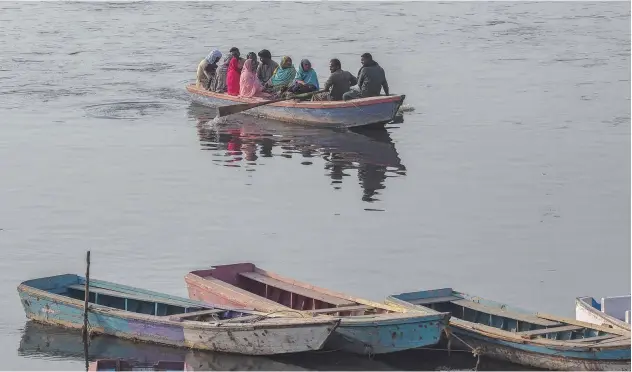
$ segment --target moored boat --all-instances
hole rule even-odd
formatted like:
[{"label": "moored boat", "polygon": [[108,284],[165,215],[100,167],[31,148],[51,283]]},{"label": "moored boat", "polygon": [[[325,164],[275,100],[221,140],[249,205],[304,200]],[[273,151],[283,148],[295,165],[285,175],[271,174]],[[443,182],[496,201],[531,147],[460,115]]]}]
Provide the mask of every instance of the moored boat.
[{"label": "moored boat", "polygon": [[[325,127],[344,128],[379,125],[386,124],[394,119],[405,98],[405,95],[391,95],[387,96],[378,96],[346,101],[303,101],[299,102],[291,101],[282,101],[256,107],[242,113],[249,115],[263,117],[295,124],[310,125]],[[220,106],[263,102],[268,100],[261,98],[248,98],[233,96],[223,93],[217,93],[200,88],[193,84],[185,86],[192,100],[200,104],[213,107]]]},{"label": "moored boat", "polygon": [[[337,319],[301,318],[278,314],[269,314],[243,309],[222,308],[187,299],[99,280],[91,280],[89,288],[89,304],[88,320],[91,332],[111,335],[122,338],[181,347],[250,355],[268,355],[300,352],[320,349],[338,324]],[[83,312],[85,292],[85,279],[76,275],[66,274],[25,281],[17,287],[27,318],[43,323],[79,329],[83,327]]]},{"label": "moored boat", "polygon": [[631,331],[630,322],[631,296],[627,296],[603,297],[600,302],[591,297],[580,297],[576,299],[576,319],[582,321],[594,324],[618,328]]},{"label": "moored boat", "polygon": [[382,354],[437,344],[449,318],[449,314],[414,310],[404,310],[382,304],[321,288],[260,269],[250,262],[238,264],[215,266],[209,270],[193,271],[185,276],[190,299],[230,306],[242,306],[251,307],[259,311],[285,313],[294,311],[298,313],[338,318],[342,321],[324,347],[330,349],[337,349],[359,354]]},{"label": "moored boat", "polygon": [[472,350],[478,354],[527,366],[552,370],[630,370],[630,332],[625,330],[609,328],[551,315],[531,312],[455,291],[449,288],[435,290],[404,293],[388,297],[385,303],[405,309],[422,309],[428,311],[451,312],[450,331],[455,337],[451,340],[453,345]]}]

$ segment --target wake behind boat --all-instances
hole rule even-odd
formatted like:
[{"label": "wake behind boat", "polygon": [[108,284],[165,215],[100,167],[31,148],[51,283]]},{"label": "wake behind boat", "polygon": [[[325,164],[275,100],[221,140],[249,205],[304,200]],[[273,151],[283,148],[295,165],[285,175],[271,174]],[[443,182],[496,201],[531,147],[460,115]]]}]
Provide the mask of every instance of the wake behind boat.
[{"label": "wake behind boat", "polygon": [[[378,96],[345,101],[282,101],[256,107],[242,113],[296,124],[325,127],[346,128],[379,125],[383,125],[393,120],[404,101],[406,95],[391,95],[387,96]],[[228,105],[261,103],[268,100],[260,97],[247,98],[209,91],[199,87],[195,84],[185,86],[194,102],[207,106],[214,107]]]},{"label": "wake behind boat", "polygon": [[[88,320],[91,332],[111,335],[123,338],[181,347],[250,355],[268,355],[300,352],[320,349],[338,324],[338,319],[312,318],[263,313],[244,309],[233,309],[211,306],[195,301],[123,285],[90,279]],[[83,325],[83,312],[85,292],[85,278],[76,275],[66,274],[25,281],[17,287],[26,315],[29,319],[48,324],[81,329]]]}]

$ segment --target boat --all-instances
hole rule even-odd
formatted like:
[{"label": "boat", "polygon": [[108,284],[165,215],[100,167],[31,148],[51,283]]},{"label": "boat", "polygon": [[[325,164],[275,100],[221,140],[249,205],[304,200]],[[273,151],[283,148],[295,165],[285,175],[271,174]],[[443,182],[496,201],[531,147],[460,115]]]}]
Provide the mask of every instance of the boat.
[{"label": "boat", "polygon": [[[405,95],[389,95],[364,98],[347,101],[281,101],[260,106],[244,111],[244,114],[272,119],[296,124],[326,127],[345,128],[367,126],[378,126],[386,124],[394,119],[405,98]],[[225,93],[217,93],[203,89],[194,84],[185,86],[193,102],[212,107],[228,105],[259,103],[269,100],[257,97],[251,98],[232,96]]]},{"label": "boat", "polygon": [[[171,347],[166,345],[138,342],[107,335],[102,335],[91,339],[89,343],[88,360],[101,359],[123,359],[129,362],[153,365],[161,361],[167,361],[183,363],[197,371],[292,371],[307,370],[287,361],[288,358],[305,358],[306,353],[286,354],[274,357],[285,360],[274,360],[269,356],[259,356],[241,355]],[[37,359],[47,364],[46,369],[55,370],[58,366],[51,366],[55,361],[72,362],[83,365],[87,360],[80,330],[59,327],[43,324],[29,320],[25,324],[18,351],[18,355],[24,358]],[[26,362],[21,364],[26,368],[37,370],[40,363]],[[62,365],[68,366],[69,362]]]},{"label": "boat", "polygon": [[470,350],[475,354],[532,367],[553,370],[630,370],[630,331],[605,327],[562,317],[540,313],[534,313],[463,293],[454,291],[450,287],[442,289],[404,293],[390,296],[384,301],[390,305],[406,309],[419,309],[427,311],[450,312],[452,316],[449,324],[450,344],[463,349]]},{"label": "boat", "polygon": [[449,318],[449,313],[431,313],[415,310],[403,310],[367,300],[354,297],[284,277],[274,273],[260,269],[251,263],[238,263],[234,264],[214,266],[210,269],[191,272],[184,277],[190,298],[208,303],[213,303],[225,306],[242,306],[251,307],[259,311],[285,313],[292,312],[340,319],[340,324],[326,344],[324,348],[366,355],[381,354],[428,346],[437,344]]},{"label": "boat", "polygon": [[[339,323],[334,319],[301,317],[277,314],[268,314],[248,310],[213,306],[183,298],[100,280],[90,280],[88,321],[91,333],[111,335],[132,340],[205,350],[251,355],[272,355],[321,349]],[[83,325],[85,286],[85,278],[70,273],[25,281],[17,287],[27,318],[48,324],[81,329]]]},{"label": "boat", "polygon": [[160,361],[154,364],[133,362],[120,359],[100,359],[89,363],[88,371],[193,371],[193,369],[184,362],[172,361]]},{"label": "boat", "polygon": [[576,300],[576,319],[585,322],[600,325],[623,329],[629,331],[631,330],[630,325],[631,295],[625,296],[603,297],[600,302],[591,297],[578,297]]}]

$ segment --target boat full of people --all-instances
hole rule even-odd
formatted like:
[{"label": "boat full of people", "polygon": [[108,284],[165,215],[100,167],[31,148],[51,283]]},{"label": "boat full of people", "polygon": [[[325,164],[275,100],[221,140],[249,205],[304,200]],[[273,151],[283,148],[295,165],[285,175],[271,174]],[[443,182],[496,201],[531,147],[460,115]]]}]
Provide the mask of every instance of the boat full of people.
[{"label": "boat full of people", "polygon": [[[404,100],[406,95],[391,95],[384,71],[369,53],[364,53],[360,58],[362,66],[358,72],[357,77],[347,71],[342,70],[341,62],[337,59],[331,59],[329,66],[331,74],[322,88],[311,62],[307,59],[301,60],[298,70],[293,66],[291,57],[284,55],[279,63],[273,61],[270,52],[265,49],[258,52],[259,60],[254,52],[249,53],[246,59],[240,57],[240,50],[234,46],[222,61],[222,53],[216,49],[203,59],[198,66],[196,83],[186,87],[193,101],[203,105],[214,106],[266,103],[245,111],[245,114],[273,119],[298,124],[332,127],[355,127],[373,125],[382,125],[393,120]],[[382,89],[385,95],[381,95]]]}]

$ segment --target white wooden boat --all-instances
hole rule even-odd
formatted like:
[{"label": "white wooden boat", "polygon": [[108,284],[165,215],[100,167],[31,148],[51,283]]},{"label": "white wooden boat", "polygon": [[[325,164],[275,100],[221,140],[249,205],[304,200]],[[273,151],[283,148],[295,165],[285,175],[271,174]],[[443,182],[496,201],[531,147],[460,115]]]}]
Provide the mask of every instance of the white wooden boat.
[{"label": "white wooden boat", "polygon": [[583,322],[623,329],[630,331],[630,321],[631,295],[623,296],[605,297],[598,301],[591,297],[578,297],[576,300],[576,319]]}]

